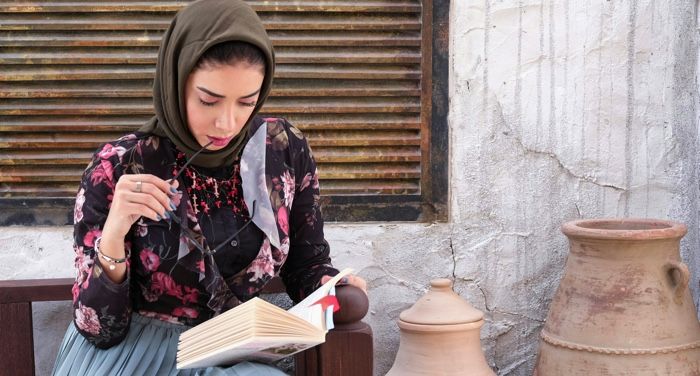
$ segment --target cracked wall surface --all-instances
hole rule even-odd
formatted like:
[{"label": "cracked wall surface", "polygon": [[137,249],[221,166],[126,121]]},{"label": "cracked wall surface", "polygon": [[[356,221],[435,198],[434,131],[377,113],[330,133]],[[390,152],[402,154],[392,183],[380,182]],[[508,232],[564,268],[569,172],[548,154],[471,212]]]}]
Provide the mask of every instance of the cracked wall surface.
[{"label": "cracked wall surface", "polygon": [[[698,228],[698,126],[696,65],[698,54],[694,3],[685,1],[619,0],[491,1],[452,0],[450,12],[450,218],[448,223],[362,223],[328,224],[326,230],[336,266],[351,266],[369,282],[370,311],[366,319],[374,328],[376,373],[382,375],[391,367],[399,344],[398,315],[425,293],[431,278],[453,277],[457,292],[486,315],[481,340],[489,363],[501,375],[530,375],[538,346],[537,339],[562,273],[569,246],[559,229],[562,222],[577,218],[632,216],[670,218],[686,223],[690,229],[682,244],[682,256],[693,272],[694,297],[697,305],[700,270],[700,240]],[[5,278],[73,277],[71,228],[0,228],[0,277]],[[54,355],[42,345],[37,355],[45,375]],[[57,307],[39,308],[38,316],[55,315]],[[54,336],[42,332],[37,343],[49,344]],[[65,315],[53,323],[59,332],[65,329]]]},{"label": "cracked wall surface", "polygon": [[451,135],[452,245],[455,250],[457,290],[487,312],[487,323],[481,333],[487,357],[500,374],[530,375],[537,351],[537,338],[560,277],[568,250],[568,242],[558,229],[562,222],[578,218],[611,217],[644,217],[667,218],[685,222],[690,229],[682,244],[682,256],[693,272],[693,295],[697,305],[700,268],[700,243],[698,235],[698,207],[697,41],[694,1],[477,1],[452,1],[451,19],[450,124]]}]

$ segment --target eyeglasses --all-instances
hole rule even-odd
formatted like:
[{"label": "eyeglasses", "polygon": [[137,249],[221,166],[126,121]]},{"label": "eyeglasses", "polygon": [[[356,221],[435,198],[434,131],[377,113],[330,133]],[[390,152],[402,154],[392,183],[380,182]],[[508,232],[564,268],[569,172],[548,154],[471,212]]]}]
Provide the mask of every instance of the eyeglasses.
[{"label": "eyeglasses", "polygon": [[[249,220],[239,229],[232,235],[216,247],[214,249],[210,249],[208,245],[200,243],[197,239],[197,234],[186,226],[183,226],[179,217],[174,213],[169,217],[172,221],[181,226],[182,232],[187,240],[195,246],[199,250],[206,254],[214,254],[221,249],[227,244],[233,240],[251,223],[255,213],[256,205],[255,199],[252,204],[252,209],[249,216]],[[170,181],[176,181],[194,159],[194,158],[212,144],[212,141],[204,146],[191,157],[175,175]]]}]

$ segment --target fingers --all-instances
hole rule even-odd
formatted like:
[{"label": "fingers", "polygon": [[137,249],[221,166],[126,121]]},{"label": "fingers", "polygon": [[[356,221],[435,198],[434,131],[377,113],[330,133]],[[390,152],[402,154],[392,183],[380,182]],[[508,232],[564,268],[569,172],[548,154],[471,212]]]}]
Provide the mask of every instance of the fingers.
[{"label": "fingers", "polygon": [[[367,286],[366,281],[362,278],[358,276],[354,275],[348,275],[341,278],[336,285],[338,286],[347,285],[352,285],[362,290],[367,294]],[[333,277],[325,275],[321,279],[322,284],[327,282]]]},{"label": "fingers", "polygon": [[116,186],[115,193],[115,202],[118,196],[120,201],[124,201],[124,208],[128,213],[123,214],[143,216],[159,221],[163,218],[170,218],[170,213],[177,208],[170,198],[178,191],[174,188],[178,185],[176,181],[171,185],[164,180],[149,174],[134,174],[130,175],[123,175],[119,180]]}]

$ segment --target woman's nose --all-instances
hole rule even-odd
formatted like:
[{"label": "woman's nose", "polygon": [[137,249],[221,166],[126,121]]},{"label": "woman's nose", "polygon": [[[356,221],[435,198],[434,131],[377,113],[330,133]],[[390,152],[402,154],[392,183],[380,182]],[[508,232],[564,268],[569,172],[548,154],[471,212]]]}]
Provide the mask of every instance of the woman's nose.
[{"label": "woman's nose", "polygon": [[237,113],[236,108],[230,108],[224,110],[220,115],[217,120],[216,124],[217,128],[227,131],[232,131],[238,128],[239,119],[240,117]]}]

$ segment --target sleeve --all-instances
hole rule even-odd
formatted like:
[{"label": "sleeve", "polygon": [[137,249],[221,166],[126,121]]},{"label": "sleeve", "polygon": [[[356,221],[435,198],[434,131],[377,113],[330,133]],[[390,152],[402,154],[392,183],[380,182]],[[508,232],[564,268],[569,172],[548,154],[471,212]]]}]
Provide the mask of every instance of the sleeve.
[{"label": "sleeve", "polygon": [[[72,289],[74,322],[77,329],[87,340],[99,348],[108,348],[122,341],[126,335],[130,324],[131,310],[129,286],[130,276],[130,268],[128,260],[126,279],[118,284],[109,279],[96,260],[95,241],[101,234],[113,196],[116,182],[123,172],[121,160],[125,151],[123,147],[108,143],[96,152],[82,177],[74,211],[74,240],[75,264],[77,271],[76,280]],[[129,243],[125,242],[128,254]]]},{"label": "sleeve", "polygon": [[331,265],[330,248],[324,237],[323,220],[320,205],[320,190],[316,163],[306,139],[298,129],[287,123],[286,128],[289,134],[289,145],[295,180],[295,193],[289,219],[290,241],[289,254],[281,272],[281,276],[287,288],[287,292],[294,302],[298,302],[319,287],[322,276],[327,275],[334,276],[339,272]]}]

